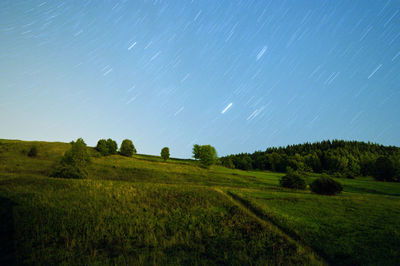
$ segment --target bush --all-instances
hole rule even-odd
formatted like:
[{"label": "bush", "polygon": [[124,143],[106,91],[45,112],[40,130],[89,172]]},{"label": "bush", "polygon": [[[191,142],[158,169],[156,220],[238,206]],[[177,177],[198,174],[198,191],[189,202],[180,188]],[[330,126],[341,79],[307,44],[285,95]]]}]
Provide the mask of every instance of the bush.
[{"label": "bush", "polygon": [[28,152],[27,156],[28,155],[30,157],[36,157],[38,153],[38,149],[37,146],[32,146]]},{"label": "bush", "polygon": [[311,191],[318,194],[329,195],[333,195],[338,194],[343,190],[342,185],[338,182],[328,177],[324,176],[321,177],[313,181],[310,185]]},{"label": "bush", "polygon": [[302,177],[298,172],[289,171],[287,174],[280,179],[280,186],[293,189],[304,189],[306,188],[306,184],[304,179]]},{"label": "bush", "polygon": [[161,152],[161,156],[164,161],[168,160],[170,156],[170,152],[168,147],[163,147],[165,148],[162,148]]},{"label": "bush", "polygon": [[61,164],[57,166],[52,175],[53,177],[66,178],[78,179],[87,178],[88,176],[87,170],[84,168],[66,164]]},{"label": "bush", "polygon": [[75,142],[71,142],[72,145],[70,150],[67,151],[62,158],[59,164],[55,169],[51,175],[51,176],[55,177],[66,178],[86,178],[88,175],[86,170],[89,162],[90,162],[90,158],[88,153],[86,143],[80,138]]},{"label": "bush", "polygon": [[128,139],[126,139],[121,143],[120,152],[121,155],[131,157],[134,153],[135,155],[136,151],[135,146],[134,146],[132,141]]}]

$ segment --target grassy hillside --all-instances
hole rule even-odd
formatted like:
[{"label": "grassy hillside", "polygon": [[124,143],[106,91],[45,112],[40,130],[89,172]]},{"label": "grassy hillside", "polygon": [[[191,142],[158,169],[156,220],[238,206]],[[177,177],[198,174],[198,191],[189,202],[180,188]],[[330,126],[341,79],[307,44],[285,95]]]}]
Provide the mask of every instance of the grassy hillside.
[{"label": "grassy hillside", "polygon": [[[116,155],[101,157],[95,150],[90,148],[92,159],[89,169],[89,178],[84,180],[61,179],[48,177],[52,169],[70,145],[65,143],[28,142],[7,140],[0,140],[0,258],[0,264],[159,264],[194,264],[198,265],[227,264],[283,264],[287,265],[304,264],[312,265],[331,264],[374,264],[395,265],[400,263],[399,247],[400,243],[400,184],[377,182],[367,178],[353,180],[347,179],[337,179],[344,186],[344,193],[334,197],[314,195],[307,191],[292,191],[278,187],[279,179],[282,175],[277,173],[233,170],[215,165],[208,170],[200,167],[193,160],[170,160],[164,163],[158,156],[135,155],[132,159]],[[32,144],[38,145],[38,156],[33,158],[26,156]],[[315,179],[315,175],[308,178],[308,183]]]}]

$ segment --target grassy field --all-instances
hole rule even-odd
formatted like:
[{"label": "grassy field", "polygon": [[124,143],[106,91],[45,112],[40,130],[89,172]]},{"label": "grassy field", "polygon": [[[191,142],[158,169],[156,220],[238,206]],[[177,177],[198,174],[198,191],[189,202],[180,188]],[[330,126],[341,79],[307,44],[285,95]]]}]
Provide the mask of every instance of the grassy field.
[{"label": "grassy field", "polygon": [[[375,182],[371,179],[336,179],[344,186],[344,192],[338,196],[319,196],[306,191],[292,191],[278,187],[281,174],[266,172],[248,172],[215,166],[208,170],[200,167],[193,160],[171,160],[164,162],[158,156],[138,155],[128,158],[117,155],[101,157],[91,148],[92,161],[89,168],[89,178],[84,180],[61,179],[48,177],[52,169],[70,145],[65,143],[27,142],[6,140],[0,140],[0,264],[95,264],[99,265],[116,264],[157,264],[218,265],[222,264],[245,265],[322,265],[326,264],[359,265],[400,265],[400,184]],[[27,152],[34,143],[39,149],[38,157],[33,158],[27,157]],[[307,180],[309,184],[317,176],[311,175]]]}]

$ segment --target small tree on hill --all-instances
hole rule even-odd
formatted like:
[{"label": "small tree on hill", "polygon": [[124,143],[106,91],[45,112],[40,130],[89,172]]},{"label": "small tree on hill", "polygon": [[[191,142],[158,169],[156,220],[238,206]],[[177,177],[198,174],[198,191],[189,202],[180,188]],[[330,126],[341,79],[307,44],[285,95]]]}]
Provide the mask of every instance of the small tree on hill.
[{"label": "small tree on hill", "polygon": [[136,151],[135,146],[134,146],[132,141],[128,139],[126,139],[121,143],[120,152],[121,155],[131,157],[134,153],[135,155]]},{"label": "small tree on hill", "polygon": [[81,137],[75,142],[71,142],[71,149],[66,152],[65,153],[60,162],[52,174],[53,177],[70,178],[86,178],[88,174],[87,171],[87,167],[90,161],[90,158],[88,153],[86,144]]},{"label": "small tree on hill", "polygon": [[162,148],[161,152],[161,156],[164,161],[168,160],[170,156],[170,152],[168,147],[163,147],[165,148]]},{"label": "small tree on hill", "polygon": [[192,151],[193,155],[194,158],[196,159],[200,159],[200,156],[201,146],[197,144],[194,144]]},{"label": "small tree on hill", "polygon": [[208,168],[209,167],[217,162],[218,158],[216,150],[213,146],[209,145],[199,145],[195,144],[193,148],[193,157],[200,160],[201,165]]},{"label": "small tree on hill", "polygon": [[107,146],[107,141],[104,139],[100,139],[97,144],[96,149],[99,152],[104,156],[107,156],[109,153],[108,144]]},{"label": "small tree on hill", "polygon": [[116,154],[118,149],[118,145],[117,142],[109,138],[106,142],[107,142],[108,153],[112,155],[112,154]]}]

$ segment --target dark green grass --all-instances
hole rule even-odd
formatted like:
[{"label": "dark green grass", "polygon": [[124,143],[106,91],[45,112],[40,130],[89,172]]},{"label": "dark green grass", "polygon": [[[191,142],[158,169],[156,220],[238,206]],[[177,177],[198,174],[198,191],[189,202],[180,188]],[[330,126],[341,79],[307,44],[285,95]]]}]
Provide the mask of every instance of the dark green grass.
[{"label": "dark green grass", "polygon": [[322,196],[303,191],[285,192],[238,191],[231,191],[254,208],[261,211],[261,213],[288,234],[310,246],[326,259],[333,264],[358,265],[378,264],[383,265],[398,265],[400,261],[400,198],[396,196],[384,196],[373,194],[345,193],[338,196]]}]

